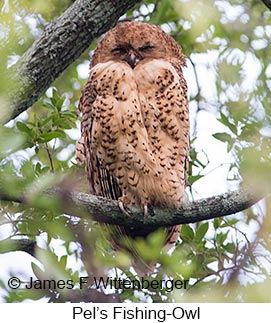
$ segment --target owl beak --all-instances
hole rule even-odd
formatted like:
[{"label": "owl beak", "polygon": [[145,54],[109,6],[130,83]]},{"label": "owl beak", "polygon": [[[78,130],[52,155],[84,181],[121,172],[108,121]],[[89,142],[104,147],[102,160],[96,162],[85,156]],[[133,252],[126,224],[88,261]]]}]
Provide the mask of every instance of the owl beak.
[{"label": "owl beak", "polygon": [[138,59],[136,55],[132,52],[131,51],[128,55],[127,63],[128,61],[128,64],[132,67],[130,68],[134,68],[136,65],[138,61]]}]

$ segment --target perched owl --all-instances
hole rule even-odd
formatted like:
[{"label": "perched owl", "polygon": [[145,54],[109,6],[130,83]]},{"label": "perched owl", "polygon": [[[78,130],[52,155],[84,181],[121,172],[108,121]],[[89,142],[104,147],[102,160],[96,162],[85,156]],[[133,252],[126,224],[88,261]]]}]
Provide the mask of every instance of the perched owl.
[{"label": "perched owl", "polygon": [[[100,195],[110,199],[118,199],[120,207],[124,211],[125,206],[136,205],[142,208],[142,212],[147,215],[149,206],[179,207],[183,200],[188,173],[189,137],[189,125],[187,87],[182,70],[185,65],[185,57],[177,43],[159,27],[147,23],[135,22],[122,22],[105,34],[104,38],[100,41],[91,60],[89,80],[83,90],[79,105],[79,110],[82,114],[81,131],[81,137],[77,145],[77,159],[79,164],[86,163],[86,168],[91,194]],[[179,235],[179,225],[166,229],[165,247],[170,247],[174,245]],[[112,233],[116,246],[120,243],[121,235],[128,235],[137,236],[121,226]]]}]

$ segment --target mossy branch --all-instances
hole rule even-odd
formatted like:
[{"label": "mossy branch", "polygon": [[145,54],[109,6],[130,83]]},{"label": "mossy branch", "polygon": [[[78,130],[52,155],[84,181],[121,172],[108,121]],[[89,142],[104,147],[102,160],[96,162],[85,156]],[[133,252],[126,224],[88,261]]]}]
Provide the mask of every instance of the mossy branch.
[{"label": "mossy branch", "polygon": [[[43,200],[42,205],[39,201],[42,199],[24,196],[18,197],[8,197],[5,193],[0,191],[0,200],[12,201],[25,204],[31,207],[36,207],[42,209],[52,207],[60,212],[73,216],[88,218],[103,223],[114,225],[122,225],[136,232],[140,235],[154,230],[160,227],[164,227],[187,223],[193,223],[218,217],[227,216],[245,210],[263,198],[263,194],[257,195],[253,193],[248,189],[244,188],[208,198],[206,198],[191,202],[187,202],[178,208],[174,209],[164,208],[154,208],[150,209],[149,216],[144,217],[142,211],[136,208],[128,209],[130,216],[122,212],[119,208],[117,201],[109,200],[102,197],[92,195],[80,192],[68,192],[60,188],[56,188],[48,190],[42,194]],[[48,203],[44,203],[44,198],[52,202]]]},{"label": "mossy branch", "polygon": [[1,123],[4,123],[14,118],[27,109],[41,97],[41,96],[64,70],[83,53],[94,40],[115,25],[120,17],[137,3],[141,1],[135,0],[77,0],[57,19],[48,26],[40,38],[34,42],[15,65],[8,69],[5,79],[8,84],[6,97],[2,98],[6,104],[5,112],[1,114],[2,118]]}]

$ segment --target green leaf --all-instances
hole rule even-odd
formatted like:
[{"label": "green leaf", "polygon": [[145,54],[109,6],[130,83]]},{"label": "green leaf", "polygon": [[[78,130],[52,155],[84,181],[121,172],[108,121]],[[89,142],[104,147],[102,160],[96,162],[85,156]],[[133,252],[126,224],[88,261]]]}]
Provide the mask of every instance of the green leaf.
[{"label": "green leaf", "polygon": [[64,255],[66,256],[62,256],[60,259],[60,263],[59,261],[60,265],[60,266],[64,271],[66,269],[67,261],[68,257],[67,259],[67,255]]},{"label": "green leaf", "polygon": [[246,123],[242,129],[241,133],[239,137],[241,140],[245,140],[247,141],[252,139],[253,140],[255,136],[259,133],[261,126],[260,127],[259,123],[255,122],[256,123],[250,123],[252,124]]},{"label": "green leaf", "polygon": [[24,180],[30,181],[29,182],[34,180],[36,176],[35,172],[34,167],[31,161],[25,161],[21,166],[21,170],[20,168],[21,173],[23,176]]},{"label": "green leaf", "polygon": [[229,117],[228,117],[221,112],[220,111],[221,118],[217,120],[219,121],[227,127],[236,135],[237,135],[237,129],[236,125],[232,123],[229,121]]},{"label": "green leaf", "polygon": [[56,107],[56,103],[59,98],[57,92],[57,91],[54,87],[52,90],[52,94],[51,101],[54,107],[55,105]]},{"label": "green leaf", "polygon": [[223,142],[230,143],[234,140],[233,139],[228,133],[216,133],[212,135],[214,138],[218,140]]},{"label": "green leaf", "polygon": [[189,177],[188,181],[190,185],[194,184],[194,183],[203,177],[205,176],[203,175],[193,175],[189,176]]},{"label": "green leaf", "polygon": [[195,237],[196,241],[201,241],[204,237],[206,233],[207,232],[209,227],[209,223],[207,222],[203,223],[201,223],[197,229],[196,232]]},{"label": "green leaf", "polygon": [[220,227],[222,220],[219,218],[215,218],[213,221],[214,228],[217,229]]},{"label": "green leaf", "polygon": [[52,116],[51,114],[50,116],[46,118],[41,121],[41,127],[43,127],[51,121],[53,117]]},{"label": "green leaf", "polygon": [[42,167],[40,162],[38,162],[35,167],[35,171],[38,175],[41,171],[41,169]]},{"label": "green leaf", "polygon": [[41,278],[44,277],[44,273],[40,268],[40,267],[33,262],[31,262],[31,264],[32,270],[35,275],[37,278]]},{"label": "green leaf", "polygon": [[44,102],[43,105],[44,108],[55,111],[57,110],[55,106],[51,103],[47,102]]},{"label": "green leaf", "polygon": [[32,135],[32,129],[29,128],[25,123],[18,121],[17,120],[16,125],[17,129],[22,132],[27,134],[27,135],[31,137]]},{"label": "green leaf", "polygon": [[236,248],[237,248],[234,243],[228,243],[222,247],[228,252],[232,253],[236,252]]},{"label": "green leaf", "polygon": [[43,143],[51,141],[52,139],[61,138],[65,138],[66,136],[66,134],[62,131],[54,131],[52,132],[40,135],[39,139],[38,137],[38,142],[41,143]]},{"label": "green leaf", "polygon": [[51,101],[52,105],[58,110],[56,111],[61,111],[61,109],[65,100],[65,98],[59,96],[56,89],[55,88],[52,90],[52,94]]},{"label": "green leaf", "polygon": [[56,105],[55,105],[58,110],[60,111],[62,107],[65,100],[65,98],[59,98],[56,103]]},{"label": "green leaf", "polygon": [[221,225],[221,228],[227,227],[226,228],[230,225],[233,226],[240,221],[238,220],[240,219],[228,219],[225,223]]},{"label": "green leaf", "polygon": [[229,232],[225,233],[221,233],[223,232],[219,233],[216,235],[216,240],[217,244],[222,246],[226,239],[227,239],[228,233]]},{"label": "green leaf", "polygon": [[182,225],[180,236],[183,239],[181,240],[188,241],[192,241],[194,238],[194,232],[193,230],[189,225],[185,224],[186,225]]}]

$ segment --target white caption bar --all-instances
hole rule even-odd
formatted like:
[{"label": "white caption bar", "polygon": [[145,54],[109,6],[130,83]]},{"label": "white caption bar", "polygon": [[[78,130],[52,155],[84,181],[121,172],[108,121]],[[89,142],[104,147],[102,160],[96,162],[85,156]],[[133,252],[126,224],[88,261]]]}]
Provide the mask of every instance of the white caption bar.
[{"label": "white caption bar", "polygon": [[42,318],[45,321],[70,323],[71,322],[93,322],[97,323],[114,322],[123,323],[121,322],[143,321],[152,323],[163,322],[173,323],[193,321],[211,323],[247,322],[247,323],[259,321],[261,317],[269,317],[270,309],[270,304],[222,304],[218,303],[208,304],[185,303],[181,304],[122,304],[95,304],[91,303],[69,304],[60,304],[28,303],[20,304],[0,304],[1,316],[11,322],[30,323],[35,323]]}]

